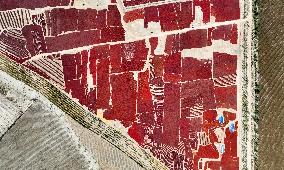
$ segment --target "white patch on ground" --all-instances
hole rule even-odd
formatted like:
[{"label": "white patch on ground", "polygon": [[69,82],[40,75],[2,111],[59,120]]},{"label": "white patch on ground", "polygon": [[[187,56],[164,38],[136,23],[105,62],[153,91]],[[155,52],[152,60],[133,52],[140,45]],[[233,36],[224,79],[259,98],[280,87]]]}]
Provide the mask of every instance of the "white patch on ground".
[{"label": "white patch on ground", "polygon": [[158,39],[158,44],[155,50],[154,51],[155,55],[166,55],[165,50],[167,36],[163,35],[161,36],[159,36]]},{"label": "white patch on ground", "polygon": [[[155,2],[146,3],[138,5],[125,7],[124,6],[125,10],[130,11],[136,9],[144,8],[154,6],[159,6],[165,4],[176,3],[189,1],[187,0],[165,0],[161,1]],[[117,1],[122,3],[123,0],[117,0]]]},{"label": "white patch on ground", "polygon": [[91,8],[99,10],[106,9],[108,8],[108,5],[112,2],[109,0],[74,0],[74,4],[73,7],[77,8],[81,9],[80,8],[84,9],[87,8]]},{"label": "white patch on ground", "polygon": [[138,75],[139,71],[135,71],[134,73],[133,71],[133,76],[134,80],[138,82]]},{"label": "white patch on ground", "polygon": [[[90,92],[92,88],[93,90],[95,87],[95,85],[93,83],[93,76],[90,72],[90,62],[91,64],[90,60],[87,65],[87,80],[88,92]],[[88,59],[90,59],[90,51],[88,51]]]},{"label": "white patch on ground", "polygon": [[220,40],[212,40],[212,45],[210,46],[199,48],[186,49],[182,50],[181,56],[184,57],[192,57],[198,59],[213,59],[213,52],[224,53],[232,55],[239,55],[241,51],[240,50],[240,46],[237,44],[232,44],[228,41]]},{"label": "white patch on ground", "polygon": [[196,6],[195,9],[195,20],[192,22],[191,27],[195,28],[196,27],[201,26],[203,23],[203,14],[202,10],[200,6]]},{"label": "white patch on ground", "polygon": [[132,22],[126,23],[125,22],[125,27],[124,25],[125,31],[125,39],[128,40],[132,40],[137,38],[138,37],[147,37],[161,33],[161,27],[159,22],[149,22],[148,24],[148,28],[144,28],[144,19],[138,19]]}]

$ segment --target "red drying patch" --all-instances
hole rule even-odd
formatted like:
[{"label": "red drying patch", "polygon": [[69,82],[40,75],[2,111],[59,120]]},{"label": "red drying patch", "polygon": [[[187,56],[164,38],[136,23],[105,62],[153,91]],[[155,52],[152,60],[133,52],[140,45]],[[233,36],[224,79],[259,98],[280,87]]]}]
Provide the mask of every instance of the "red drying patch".
[{"label": "red drying patch", "polygon": [[235,157],[231,157],[227,158],[228,157],[223,157],[221,163],[221,165],[222,169],[237,170],[239,169],[239,158]]},{"label": "red drying patch", "polygon": [[109,62],[110,64],[109,58],[102,58],[97,60],[97,90],[98,88],[97,97],[97,108],[102,109],[107,109],[109,108],[110,94],[111,96],[110,92],[109,69]]},{"label": "red drying patch", "polygon": [[125,13],[125,15],[123,17],[124,21],[128,23],[128,22],[132,22],[138,19],[144,19],[144,9],[136,9],[138,10],[133,10]]},{"label": "red drying patch", "polygon": [[214,68],[213,72],[213,76],[215,77],[219,77],[232,74],[236,74],[237,66],[237,57],[236,55],[232,55],[223,53],[215,53],[217,52],[213,53],[213,68]]},{"label": "red drying patch", "polygon": [[23,8],[30,9],[41,8],[49,6],[51,7],[60,6],[67,6],[70,4],[71,0],[60,0],[62,1],[54,0],[37,0],[33,1],[29,0],[20,0],[22,1],[14,0],[7,0],[3,1],[0,1],[0,9],[1,11],[14,9],[17,8]]},{"label": "red drying patch", "polygon": [[236,24],[232,25],[230,25],[218,26],[217,28],[213,29],[212,34],[212,39],[216,40],[220,40],[221,39],[225,41],[229,41],[233,44],[237,44],[238,36],[238,28]]},{"label": "red drying patch", "polygon": [[79,102],[85,105],[87,105],[87,97],[86,99],[87,93],[87,89],[86,91],[87,85],[87,66],[88,60],[87,55],[87,51],[83,51],[83,52],[72,55],[63,55],[62,58],[62,62],[64,75],[64,79],[66,88],[65,87],[66,92],[71,93],[71,95],[75,98],[79,99]]},{"label": "red drying patch", "polygon": [[159,19],[162,31],[169,31],[174,30],[178,28],[178,25],[176,9],[179,8],[179,4],[178,3],[176,4],[172,3],[174,4],[170,4],[162,5],[158,8],[159,14]]},{"label": "red drying patch", "polygon": [[140,127],[137,123],[133,123],[131,127],[128,130],[129,137],[130,135],[132,139],[133,138],[138,144],[142,145],[144,140],[143,138],[145,134],[144,135],[144,131],[143,127]]},{"label": "red drying patch", "polygon": [[107,15],[107,10],[106,9],[102,10],[101,10],[97,12],[96,19],[92,21],[95,23],[95,28],[100,29],[106,28],[107,26],[107,17],[106,19]]},{"label": "red drying patch", "polygon": [[181,29],[185,28],[189,28],[191,23],[193,22],[195,15],[194,17],[193,10],[194,12],[193,7],[193,5],[191,1],[186,1],[188,2],[184,2],[180,3],[180,7],[177,8],[176,11],[177,14],[175,15],[180,16],[176,19],[178,23],[178,28]]},{"label": "red drying patch", "polygon": [[215,16],[216,20],[214,21],[218,22],[222,22],[227,21],[240,19],[240,1],[238,0],[211,0],[212,5],[211,9],[212,11],[212,15]]},{"label": "red drying patch", "polygon": [[144,19],[144,28],[148,28],[149,21],[150,22],[159,22],[161,26],[162,31],[169,31],[181,29],[185,28],[189,28],[194,19],[193,9],[193,5],[192,2],[186,1],[188,2],[182,2],[166,4],[161,5],[157,6],[151,6],[126,12],[124,16],[124,21],[129,22],[131,22],[137,19]]},{"label": "red drying patch", "polygon": [[111,75],[110,79],[111,81],[112,92],[111,96],[112,102],[112,108],[110,112],[104,115],[105,118],[111,120],[120,120],[122,124],[126,127],[129,127],[134,120],[135,122],[136,116],[136,81],[133,80],[133,74],[131,73],[122,73],[124,74],[115,75]]},{"label": "red drying patch", "polygon": [[164,75],[165,79],[165,82],[171,82],[176,83],[180,82],[181,76],[181,53],[175,53],[177,54],[173,54],[166,57],[165,62],[165,71]]},{"label": "red drying patch", "polygon": [[148,50],[146,47],[145,41],[137,41],[133,43],[123,44],[122,51],[123,49],[122,66],[125,71],[141,71],[143,68],[145,64],[145,62],[147,58]]},{"label": "red drying patch", "polygon": [[[221,127],[222,127],[226,124],[220,124],[218,120],[217,121],[217,117],[218,115],[216,110],[207,110],[203,112],[203,119],[202,130],[208,134],[210,139],[210,141],[217,141],[217,138],[213,131],[214,131],[214,129]],[[209,135],[209,133],[211,133],[212,131],[213,133]]]},{"label": "red drying patch", "polygon": [[96,30],[89,30],[91,31],[86,31],[76,32],[68,34],[65,34],[54,37],[45,37],[46,44],[47,48],[47,52],[55,52],[59,51],[66,50],[79,47],[90,45],[96,43],[100,43],[104,41],[100,40],[100,31]]},{"label": "red drying patch", "polygon": [[181,38],[180,34],[174,34],[176,35],[171,35],[167,36],[165,48],[165,52],[168,54],[171,54],[178,53],[182,50],[184,50],[181,47],[181,40],[180,36]]},{"label": "red drying patch", "polygon": [[[148,52],[148,49],[146,48],[145,41],[137,41],[132,43],[115,45],[110,46],[108,45],[97,46],[93,48],[89,51],[85,51],[72,55],[62,55],[64,79],[66,83],[66,91],[79,100],[82,104],[87,106],[95,112],[97,108],[98,109],[107,109],[106,116],[112,115],[114,119],[120,120],[120,117],[116,117],[110,113],[110,108],[114,106],[111,103],[111,90],[110,92],[111,83],[110,81],[111,73],[118,73],[125,72],[125,75],[132,74],[128,71],[139,71],[143,69]],[[92,77],[92,84],[87,84],[87,66],[89,70]],[[87,87],[90,85],[97,88],[89,89],[92,91],[88,91]],[[133,75],[127,78],[134,82]],[[120,80],[121,79],[116,79],[112,78],[112,80]],[[129,60],[126,55],[130,55]],[[113,81],[114,85],[118,81]],[[122,77],[123,81],[126,77]],[[134,120],[133,118],[128,124]],[[125,87],[122,85],[118,87]],[[119,97],[118,91],[116,91]],[[134,111],[134,117],[136,112]],[[123,119],[127,121],[127,118]],[[120,74],[116,76],[119,77]],[[136,89],[134,92],[136,93]],[[117,101],[113,101],[114,103]],[[123,112],[124,110],[120,111]]]},{"label": "red drying patch", "polygon": [[237,108],[237,87],[235,86],[229,86],[227,87],[215,87],[215,95],[216,99],[217,107],[224,108],[232,108],[236,110]]},{"label": "red drying patch", "polygon": [[168,145],[170,146],[177,147],[178,145],[179,128],[177,125],[179,124],[180,116],[180,85],[173,84],[169,83],[165,83],[165,108],[164,112],[163,129],[163,143]]},{"label": "red drying patch", "polygon": [[60,8],[53,8],[55,9],[45,11],[45,15],[47,16],[46,21],[46,25],[49,31],[50,31],[49,35],[55,36],[59,34],[71,31],[75,31],[80,30],[80,31],[87,30],[100,30],[111,27],[118,27],[122,28],[121,17],[119,12],[117,6],[113,5],[109,5],[107,9],[100,10],[92,9],[78,9],[72,8],[68,9]]},{"label": "red drying patch", "polygon": [[180,37],[181,49],[183,49],[200,48],[205,47],[210,44],[211,44],[211,39],[208,39],[208,33],[206,29],[198,29],[200,30],[195,30],[184,33],[180,35],[181,39]]},{"label": "red drying patch", "polygon": [[196,80],[196,81],[184,83],[182,84],[181,93],[181,97],[187,100],[188,98],[190,102],[192,100],[196,101],[200,100],[202,101],[201,104],[203,105],[203,109],[206,110],[215,109],[216,107],[214,93],[214,85],[212,80]]},{"label": "red drying patch", "polygon": [[[149,80],[149,71],[145,71],[147,72],[143,72],[139,73],[138,78],[138,84],[137,101],[137,113],[143,113],[152,112],[153,110],[153,105],[152,96],[150,91]],[[147,116],[146,118],[148,119]],[[150,117],[148,118],[150,119]],[[148,120],[150,121],[152,120]]]},{"label": "red drying patch", "polygon": [[121,41],[126,40],[124,36],[125,32],[121,22],[121,16],[118,9],[115,5],[109,5],[107,9],[97,11],[96,9],[81,9],[69,8],[71,9],[57,8],[46,11],[45,14],[47,16],[45,25],[47,29],[47,35],[51,35],[45,38],[47,48],[47,52],[52,52],[65,50],[85,46],[102,43],[111,42]]},{"label": "red drying patch", "polygon": [[202,22],[205,23],[214,22],[211,18],[212,16],[215,17],[215,22],[220,22],[235,20],[240,19],[240,9],[238,0],[193,0],[195,1],[190,1],[173,3],[149,6],[131,11],[126,12],[124,20],[127,22],[131,22],[137,19],[144,19],[144,27],[148,29],[149,22],[157,22],[161,24],[161,29],[163,32],[168,31],[178,30],[186,28],[190,28],[193,21],[197,19],[195,14],[198,7],[201,8],[202,14]]},{"label": "red drying patch", "polygon": [[192,4],[192,2],[182,2],[178,3],[168,4],[157,6],[159,7],[151,7],[145,8],[145,11],[149,11],[148,13],[152,12],[151,13],[151,15],[146,15],[145,17],[146,23],[151,22],[149,21],[156,22],[160,22],[162,31],[169,31],[186,28],[190,27],[190,24],[193,22],[194,18]]},{"label": "red drying patch", "polygon": [[124,28],[120,27],[106,27],[101,30],[101,41],[97,43],[111,42],[122,41],[124,40],[125,31]]},{"label": "red drying patch", "polygon": [[236,113],[232,113],[227,111],[224,111],[223,114],[225,118],[225,123],[229,123],[229,121],[234,121],[236,118]]},{"label": "red drying patch", "polygon": [[226,129],[225,133],[226,135],[225,141],[224,143],[226,147],[226,150],[223,156],[222,155],[221,163],[222,169],[230,169],[235,170],[239,169],[239,160],[237,156],[237,138],[238,134],[237,132],[238,126],[238,122],[236,122],[235,125],[235,130],[233,133],[228,130],[230,129]]},{"label": "red drying patch", "polygon": [[217,111],[213,110],[208,110],[204,112],[203,113],[203,119],[205,120],[203,120],[206,124],[210,124],[218,121],[216,119],[217,115]]},{"label": "red drying patch", "polygon": [[194,58],[188,57],[182,59],[182,81],[191,81],[201,79],[208,79],[212,78],[212,70],[211,72],[212,66],[212,61],[208,60],[199,60]]},{"label": "red drying patch", "polygon": [[116,5],[110,5],[108,6],[107,17],[107,26],[110,27],[122,27],[121,18],[120,13]]},{"label": "red drying patch", "polygon": [[192,156],[192,153],[191,149],[194,150],[198,149],[197,148],[197,137],[196,133],[201,131],[202,127],[202,122],[201,117],[194,117],[189,119],[189,118],[184,117],[184,115],[182,115],[182,117],[180,120],[180,136],[182,140],[183,141],[187,143],[188,142],[190,146],[188,146],[190,150],[189,150],[191,153],[188,155]]},{"label": "red drying patch", "polygon": [[219,161],[212,161],[210,162],[206,162],[205,167],[207,167],[213,170],[217,169],[215,170],[220,169],[221,165],[221,162]]},{"label": "red drying patch", "polygon": [[[98,28],[99,26],[96,21],[99,15],[98,11],[94,9],[87,9],[85,10],[79,10],[78,19],[78,28],[80,31],[87,30],[95,28]],[[106,23],[104,22],[100,22],[100,26],[103,26],[103,23]],[[76,15],[72,17],[74,18]],[[72,21],[71,22],[72,24]]]},{"label": "red drying patch", "polygon": [[[195,155],[195,159],[198,158],[198,159],[202,158],[206,158],[217,159],[219,158],[219,154],[217,149],[212,145],[208,145],[206,146],[200,146],[200,147],[196,156]],[[198,165],[197,163],[196,165]]]},{"label": "red drying patch", "polygon": [[78,29],[78,25],[77,22],[78,20],[80,24],[80,20],[77,19],[82,19],[81,17],[79,18],[79,11],[83,11],[82,10],[78,10],[73,8],[69,9],[58,8],[54,8],[49,11],[45,11],[45,15],[47,16],[46,21],[47,28],[49,29],[50,33],[50,35],[55,36],[64,32],[73,31],[77,30]]},{"label": "red drying patch", "polygon": [[153,57],[152,63],[155,68],[154,71],[155,77],[162,77],[164,74],[165,61],[165,57],[163,56],[158,56],[154,58]]},{"label": "red drying patch", "polygon": [[[202,166],[202,162],[200,162],[198,161],[202,158],[217,159],[219,158],[219,154],[217,149],[213,146],[213,143],[212,145],[200,146],[199,150],[198,151],[194,156],[194,160],[193,167],[194,170],[200,169],[204,166]],[[205,162],[207,163],[211,162],[209,161]],[[219,169],[220,169],[220,167],[216,168]]]},{"label": "red drying patch", "polygon": [[147,58],[148,50],[146,47],[145,41],[136,41],[134,42],[121,44],[110,46],[110,58],[112,66],[111,68],[111,72],[114,73],[129,71],[141,71],[143,68],[145,64]]},{"label": "red drying patch", "polygon": [[110,46],[109,54],[110,54],[111,71],[111,73],[117,73],[125,71],[122,68],[122,60],[123,54],[122,45],[120,44],[116,44],[118,45],[114,45]]}]

